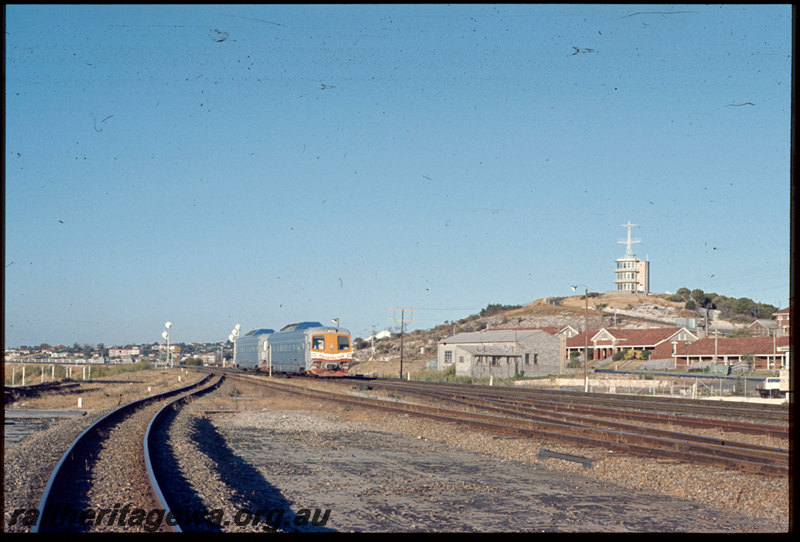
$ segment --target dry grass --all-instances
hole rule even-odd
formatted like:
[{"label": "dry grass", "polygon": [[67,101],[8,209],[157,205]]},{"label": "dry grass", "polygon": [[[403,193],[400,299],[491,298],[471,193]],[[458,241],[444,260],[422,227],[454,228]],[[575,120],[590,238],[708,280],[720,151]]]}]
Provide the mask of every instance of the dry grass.
[{"label": "dry grass", "polygon": [[[374,374],[380,377],[400,377],[400,363],[399,359],[385,361],[370,361],[359,364],[351,369],[350,374],[370,376]],[[403,378],[407,378],[408,372],[414,373],[426,368],[425,362],[417,360],[403,360]]]},{"label": "dry grass", "polygon": [[22,399],[5,407],[10,408],[45,409],[77,409],[79,396],[82,400],[82,410],[105,410],[130,402],[136,399],[186,385],[200,379],[199,375],[185,374],[183,370],[175,368],[160,368],[127,373],[80,382],[77,390],[71,389],[66,392],[56,393],[46,393],[38,397]]}]

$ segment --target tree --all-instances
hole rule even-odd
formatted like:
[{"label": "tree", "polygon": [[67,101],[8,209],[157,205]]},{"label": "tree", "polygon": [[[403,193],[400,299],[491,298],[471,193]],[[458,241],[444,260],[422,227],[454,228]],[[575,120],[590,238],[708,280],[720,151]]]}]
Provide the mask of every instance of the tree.
[{"label": "tree", "polygon": [[751,299],[747,298],[738,298],[734,303],[732,308],[735,313],[748,315],[753,316],[757,315],[756,305]]},{"label": "tree", "polygon": [[758,303],[757,306],[758,315],[757,318],[766,319],[771,319],[777,311],[778,309],[777,307],[767,304]]},{"label": "tree", "polygon": [[697,306],[705,309],[709,309],[713,308],[712,297],[703,292],[703,290],[696,289],[691,292],[691,297],[695,302]]},{"label": "tree", "polygon": [[730,299],[724,296],[717,295],[712,298],[712,303],[716,309],[720,310],[720,316],[724,318],[729,318],[732,314],[731,303]]},{"label": "tree", "polygon": [[512,305],[492,304],[488,304],[486,308],[481,310],[479,314],[481,318],[482,317],[487,317],[507,310],[516,309],[521,307],[521,305]]}]

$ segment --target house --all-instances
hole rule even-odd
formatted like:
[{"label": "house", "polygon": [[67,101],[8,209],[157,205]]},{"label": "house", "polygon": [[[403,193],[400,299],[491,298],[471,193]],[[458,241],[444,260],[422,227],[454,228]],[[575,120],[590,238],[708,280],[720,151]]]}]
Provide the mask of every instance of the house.
[{"label": "house", "polygon": [[567,325],[559,330],[555,335],[560,337],[562,336],[566,338],[570,338],[575,336],[579,334],[578,330],[569,325]]},{"label": "house", "polygon": [[532,376],[543,376],[559,373],[564,361],[560,356],[561,350],[561,339],[540,329],[499,329],[460,333],[442,340],[438,342],[437,365],[438,369],[444,369],[455,364],[456,376],[470,376],[476,378],[490,377],[507,378],[517,375]]},{"label": "house", "polygon": [[720,363],[726,365],[742,362],[750,362],[752,370],[766,370],[789,369],[790,344],[788,335],[781,337],[709,337],[701,339],[678,350],[673,356],[676,368],[688,367],[701,362]]},{"label": "house", "polygon": [[775,320],[763,319],[757,319],[745,329],[749,330],[750,336],[761,337],[767,337],[773,335],[778,329],[777,323]]},{"label": "house", "polygon": [[139,356],[141,352],[138,347],[124,348],[115,348],[113,347],[108,349],[108,355],[109,359],[116,360],[121,360],[127,362],[133,361],[133,358]]},{"label": "house", "polygon": [[789,336],[790,324],[790,307],[787,307],[778,311],[774,314],[777,330],[778,336]]},{"label": "house", "polygon": [[209,352],[200,352],[202,353],[197,353],[192,356],[201,360],[204,366],[208,366],[215,365],[218,361],[218,357],[217,353]]},{"label": "house", "polygon": [[[595,331],[588,331],[588,344],[591,360],[600,360],[612,357],[616,353],[630,350],[637,351],[648,351],[651,359],[671,358],[674,351],[697,340],[697,336],[685,327],[666,327],[664,328],[636,329],[623,329],[605,328]],[[582,356],[587,340],[587,333],[581,333],[567,339],[565,357],[568,359],[576,355]]]},{"label": "house", "polygon": [[576,329],[568,325],[560,329],[556,326],[535,327],[503,328],[492,328],[492,331],[503,330],[515,330],[519,331],[523,330],[527,331],[530,330],[540,330],[554,336],[562,336],[571,337],[579,333]]}]

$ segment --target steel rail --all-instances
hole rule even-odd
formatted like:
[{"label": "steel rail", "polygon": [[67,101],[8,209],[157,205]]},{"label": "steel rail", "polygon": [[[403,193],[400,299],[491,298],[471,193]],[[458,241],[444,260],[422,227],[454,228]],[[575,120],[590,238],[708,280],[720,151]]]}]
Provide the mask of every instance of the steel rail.
[{"label": "steel rail", "polygon": [[707,444],[711,446],[734,446],[739,449],[746,450],[750,453],[767,457],[774,457],[781,461],[787,450],[762,445],[737,442],[723,439],[648,427],[596,417],[564,414],[560,413],[543,413],[532,408],[520,407],[510,409],[500,403],[471,396],[461,399],[455,398],[448,392],[437,392],[419,391],[419,395],[447,400],[469,406],[477,406],[491,411],[525,416],[525,419],[544,421],[556,421],[585,426],[605,427],[610,429],[638,434],[664,437]]},{"label": "steel rail", "polygon": [[575,392],[565,390],[537,389],[496,386],[470,385],[436,382],[389,380],[370,380],[371,385],[382,386],[386,385],[422,387],[462,391],[493,393],[508,397],[540,398],[549,397],[557,399],[561,403],[567,403],[618,406],[622,408],[652,410],[663,412],[674,409],[682,413],[705,414],[743,418],[767,419],[785,421],[789,421],[789,409],[787,404],[778,405],[754,403],[745,408],[725,403],[721,404],[705,400],[662,397],[630,396],[615,394]]},{"label": "steel rail", "polygon": [[386,411],[407,413],[448,422],[463,422],[494,431],[533,435],[607,449],[613,449],[637,455],[652,457],[666,457],[686,462],[709,464],[742,471],[773,476],[786,476],[789,470],[788,453],[779,457],[755,457],[732,442],[719,445],[691,442],[674,438],[641,435],[629,432],[591,427],[555,421],[538,421],[428,406],[418,404],[320,391],[291,384],[270,382],[262,378],[242,375],[235,378],[253,380],[270,389],[358,406],[366,406]]},{"label": "steel rail", "polygon": [[[152,460],[154,444],[152,436],[157,431],[156,427],[165,420],[167,412],[190,399],[210,392],[218,388],[224,380],[225,375],[218,375],[217,380],[204,388],[194,390],[164,405],[153,417],[148,424],[143,441],[144,458],[149,481],[151,494],[155,500],[165,512],[171,510],[159,483],[154,461]],[[159,530],[170,532],[183,532],[178,520],[173,524],[169,522],[165,515]]]},{"label": "steel rail", "polygon": [[69,468],[75,462],[74,455],[85,442],[99,430],[114,423],[119,419],[125,417],[147,403],[164,399],[171,396],[182,393],[203,384],[211,379],[212,375],[208,374],[197,382],[177,388],[132,401],[115,409],[101,417],[79,435],[61,457],[53,471],[43,491],[38,507],[38,515],[35,525],[31,527],[31,532],[40,532],[42,528],[42,523],[45,518],[52,519],[47,513],[52,511],[50,501],[53,490],[64,482],[64,477]]},{"label": "steel rail", "polygon": [[644,422],[676,425],[686,427],[710,429],[719,429],[723,431],[761,435],[776,438],[789,438],[789,428],[778,426],[728,420],[712,420],[678,415],[615,409],[567,403],[563,404],[556,401],[530,398],[507,397],[500,394],[491,394],[480,392],[472,393],[446,390],[434,391],[393,384],[379,384],[380,387],[397,390],[412,394],[417,394],[455,401],[459,398],[470,401],[475,404],[482,404],[488,408],[495,407],[512,412],[533,414],[571,412],[581,413],[585,415],[616,419],[637,420]]},{"label": "steel rail", "polygon": [[63,392],[67,390],[73,391],[80,386],[80,382],[71,382],[60,381],[56,382],[50,382],[20,386],[4,386],[4,402],[7,403],[25,398],[37,397],[49,392]]}]

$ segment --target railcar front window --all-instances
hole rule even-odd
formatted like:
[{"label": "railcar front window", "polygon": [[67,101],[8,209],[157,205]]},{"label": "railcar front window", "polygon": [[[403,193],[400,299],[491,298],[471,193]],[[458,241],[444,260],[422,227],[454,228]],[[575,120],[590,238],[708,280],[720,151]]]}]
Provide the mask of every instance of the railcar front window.
[{"label": "railcar front window", "polygon": [[317,350],[324,350],[325,346],[325,341],[323,336],[314,336],[312,339],[312,349]]},{"label": "railcar front window", "polygon": [[339,351],[346,350],[350,348],[349,340],[349,336],[338,336],[338,347]]}]

